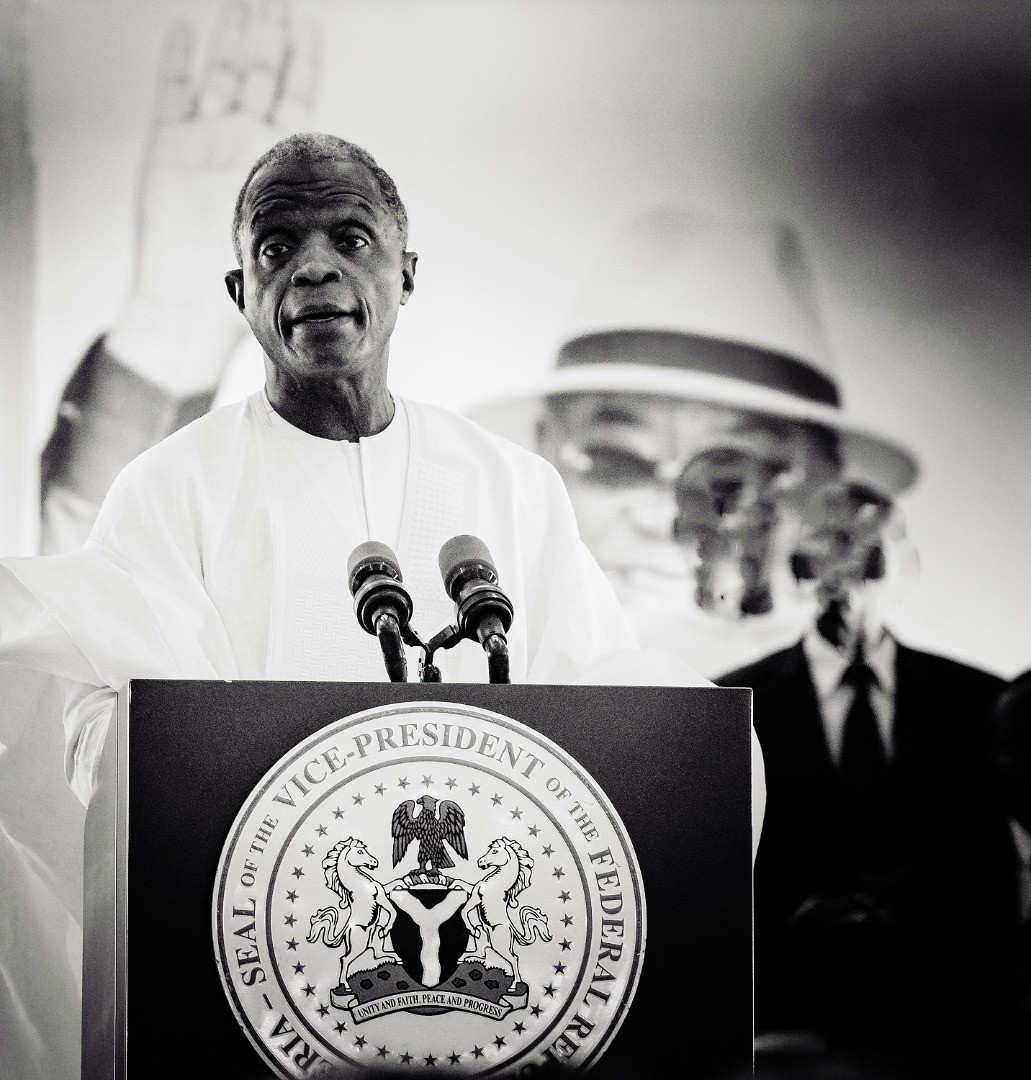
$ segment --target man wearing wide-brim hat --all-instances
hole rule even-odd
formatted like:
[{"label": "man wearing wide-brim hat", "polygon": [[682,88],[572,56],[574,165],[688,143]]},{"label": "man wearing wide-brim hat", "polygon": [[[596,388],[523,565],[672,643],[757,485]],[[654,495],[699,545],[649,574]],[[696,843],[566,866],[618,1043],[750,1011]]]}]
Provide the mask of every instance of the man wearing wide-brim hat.
[{"label": "man wearing wide-brim hat", "polygon": [[1011,882],[1004,817],[994,804],[987,769],[988,710],[1000,683],[986,673],[908,648],[886,631],[877,601],[905,561],[894,500],[916,482],[917,462],[906,448],[855,423],[844,410],[801,244],[790,227],[760,222],[720,221],[664,206],[639,217],[606,250],[549,376],[516,398],[472,410],[479,422],[543,453],[557,466],[571,494],[582,537],[609,576],[643,639],[663,641],[703,672],[728,685],[753,687],[753,722],[765,755],[769,801],[755,870],[757,1033],[801,1028],[858,1054],[885,1050],[913,1063],[983,1050],[1002,1003],[998,952]]},{"label": "man wearing wide-brim hat", "polygon": [[[633,220],[602,255],[549,375],[517,396],[483,404],[470,412],[480,423],[524,445],[534,446],[557,466],[571,494],[583,539],[608,575],[644,641],[661,642],[689,657],[696,669],[713,677],[794,639],[813,618],[811,600],[799,590],[789,567],[799,498],[831,479],[846,476],[890,497],[909,489],[918,475],[915,457],[898,443],[860,427],[845,411],[800,240],[790,227],[775,222],[718,220],[664,205]],[[698,496],[725,490],[730,482],[740,505],[720,505],[721,527],[737,531],[737,548],[707,562]],[[764,533],[764,601],[744,579],[756,562],[755,539]],[[699,576],[711,571],[711,587],[699,590]]]}]

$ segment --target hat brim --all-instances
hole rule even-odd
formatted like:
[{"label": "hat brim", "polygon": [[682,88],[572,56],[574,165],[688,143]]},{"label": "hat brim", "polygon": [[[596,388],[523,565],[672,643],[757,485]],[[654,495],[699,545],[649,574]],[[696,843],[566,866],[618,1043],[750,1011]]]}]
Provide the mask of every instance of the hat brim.
[{"label": "hat brim", "polygon": [[512,397],[488,400],[465,409],[465,414],[482,426],[526,448],[536,450],[536,426],[544,398],[578,393],[595,392],[657,395],[728,406],[778,418],[820,424],[838,434],[845,473],[847,478],[868,484],[888,495],[898,495],[911,488],[919,477],[919,467],[915,455],[897,442],[853,422],[841,409],[831,405],[809,401],[789,393],[706,372],[687,371],[636,364],[605,363],[556,368],[543,380]]}]

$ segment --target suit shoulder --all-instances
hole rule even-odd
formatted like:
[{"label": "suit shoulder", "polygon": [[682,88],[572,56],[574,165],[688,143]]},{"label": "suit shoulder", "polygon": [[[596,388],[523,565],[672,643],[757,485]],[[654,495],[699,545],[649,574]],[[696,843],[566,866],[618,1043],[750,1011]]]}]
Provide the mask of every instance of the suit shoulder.
[{"label": "suit shoulder", "polygon": [[913,671],[919,673],[922,678],[948,690],[970,693],[992,698],[998,695],[1006,684],[1004,679],[980,668],[945,656],[921,651],[899,644],[898,649],[899,665],[906,665]]},{"label": "suit shoulder", "polygon": [[720,676],[715,681],[717,685],[726,687],[741,686],[754,688],[771,682],[788,678],[801,669],[805,662],[800,642],[770,654],[752,663]]}]

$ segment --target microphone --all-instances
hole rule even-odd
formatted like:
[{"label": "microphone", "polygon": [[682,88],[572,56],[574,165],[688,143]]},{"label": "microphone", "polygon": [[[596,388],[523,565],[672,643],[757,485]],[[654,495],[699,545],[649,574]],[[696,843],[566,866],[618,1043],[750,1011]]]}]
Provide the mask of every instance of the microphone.
[{"label": "microphone", "polygon": [[350,590],[353,597],[355,614],[360,625],[368,633],[379,639],[386,669],[391,681],[407,682],[407,662],[402,639],[412,616],[413,604],[410,595],[403,585],[401,571],[395,554],[387,545],[373,540],[357,545],[349,557],[347,569]]},{"label": "microphone", "polygon": [[512,604],[498,584],[498,574],[486,545],[475,536],[464,534],[453,537],[444,544],[439,554],[439,565],[446,592],[456,604],[456,625],[462,636],[479,642],[488,655],[490,682],[509,682],[509,658],[506,634],[512,623],[514,612]]}]

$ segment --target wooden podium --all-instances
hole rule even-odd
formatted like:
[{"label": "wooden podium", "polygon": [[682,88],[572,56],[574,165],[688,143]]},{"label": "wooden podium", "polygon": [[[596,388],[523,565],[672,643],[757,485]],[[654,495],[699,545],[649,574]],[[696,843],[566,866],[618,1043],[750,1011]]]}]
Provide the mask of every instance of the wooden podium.
[{"label": "wooden podium", "polygon": [[[105,749],[102,780],[87,817],[83,1017],[83,1080],[169,1075],[251,1080],[261,1077],[355,1075],[385,1067],[396,1075],[530,1074],[550,1064],[592,1068],[593,1075],[718,1077],[749,1065],[752,1047],[750,691],[702,688],[141,680],[128,685]],[[523,966],[490,997],[479,976],[515,971],[474,902],[498,870],[491,856],[504,832],[531,864],[509,909],[536,911],[541,926],[532,945],[519,945]],[[376,918],[391,924],[380,939],[367,939],[378,968],[347,938],[348,953],[327,948],[337,922],[358,926],[358,901],[337,882],[331,860],[359,836],[367,857],[350,869],[380,891]],[[405,960],[404,928],[419,889],[455,910],[440,960]],[[459,814],[469,835],[443,848],[403,851],[402,804],[426,796],[427,813]],[[634,926],[603,918],[618,856],[625,885],[635,854],[640,889],[626,899]],[[457,1001],[446,1051],[411,1049],[447,1007]],[[591,949],[577,968],[575,931],[588,923],[628,945]],[[565,1018],[546,1028],[555,993],[574,985],[578,996]],[[518,1069],[504,1067],[513,1039],[541,1035]],[[340,985],[322,989],[310,971],[317,956],[339,971]],[[367,1038],[390,1007],[404,1036]],[[323,1062],[334,1045],[344,1046],[355,1066],[335,1073]],[[613,1011],[606,963],[623,982],[619,1017]],[[248,1021],[252,988],[274,1011]],[[307,907],[287,885],[292,872],[310,889]],[[377,999],[374,975],[401,988]],[[297,1013],[280,1010],[278,994],[294,994]],[[259,942],[263,928],[274,937],[277,959]],[[445,984],[464,987],[465,998],[440,996]],[[593,1050],[577,1041],[598,1023]],[[250,868],[268,875],[249,894]],[[332,925],[311,942],[318,916]],[[630,839],[624,854],[605,831]],[[481,733],[465,714],[496,726]],[[537,978],[535,961],[559,974]],[[482,963],[471,954],[483,933]]]}]

